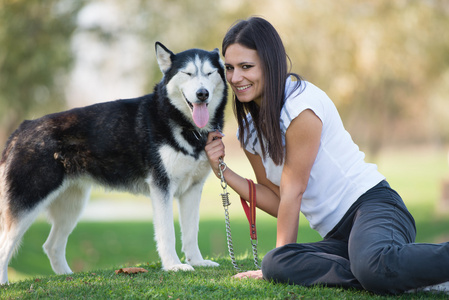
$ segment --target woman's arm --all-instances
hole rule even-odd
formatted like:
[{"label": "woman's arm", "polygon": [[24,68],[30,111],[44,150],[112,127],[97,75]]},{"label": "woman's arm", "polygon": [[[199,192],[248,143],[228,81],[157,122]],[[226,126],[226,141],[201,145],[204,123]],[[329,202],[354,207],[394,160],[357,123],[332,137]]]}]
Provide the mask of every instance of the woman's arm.
[{"label": "woman's arm", "polygon": [[316,158],[320,144],[322,125],[321,120],[310,110],[305,110],[296,117],[291,123],[287,130],[285,137],[286,144],[285,147],[286,152],[284,166],[281,178],[280,191],[280,202],[278,211],[276,248],[289,243],[295,243],[297,239],[299,216],[302,198],[307,186],[311,170]]},{"label": "woman's arm", "polygon": [[[276,217],[279,204],[279,188],[267,179],[265,174],[265,170],[260,156],[252,154],[245,150],[245,153],[255,173],[257,181],[256,187],[257,203],[257,207],[263,210],[271,215]],[[209,133],[209,134],[207,143],[205,149],[214,174],[220,179],[218,163],[219,165],[219,157],[224,158],[225,154],[225,148],[221,139],[222,135],[217,131]],[[244,199],[249,200],[249,190],[247,180],[236,173],[228,166],[223,174],[228,185],[238,194]]]},{"label": "woman's arm", "polygon": [[[253,154],[245,150],[245,153],[252,167],[256,177],[257,182],[256,187],[256,193],[257,199],[256,203],[258,208],[262,210],[275,217],[277,216],[279,205],[280,200],[279,187],[271,182],[266,176],[266,171],[262,161],[262,158],[258,155]],[[245,199],[249,199],[244,197],[243,197]],[[246,188],[248,189],[248,185]]]}]

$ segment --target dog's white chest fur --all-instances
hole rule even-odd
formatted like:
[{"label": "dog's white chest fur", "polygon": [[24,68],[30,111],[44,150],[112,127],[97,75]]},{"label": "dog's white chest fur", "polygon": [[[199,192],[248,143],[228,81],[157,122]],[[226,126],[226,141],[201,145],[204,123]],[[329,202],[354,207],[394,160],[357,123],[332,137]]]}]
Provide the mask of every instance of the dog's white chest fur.
[{"label": "dog's white chest fur", "polygon": [[178,151],[167,145],[160,147],[159,154],[171,182],[176,183],[177,189],[175,192],[175,196],[179,194],[183,194],[186,190],[194,184],[204,181],[211,169],[205,153],[202,153],[201,156],[196,159],[190,155],[186,155]]}]

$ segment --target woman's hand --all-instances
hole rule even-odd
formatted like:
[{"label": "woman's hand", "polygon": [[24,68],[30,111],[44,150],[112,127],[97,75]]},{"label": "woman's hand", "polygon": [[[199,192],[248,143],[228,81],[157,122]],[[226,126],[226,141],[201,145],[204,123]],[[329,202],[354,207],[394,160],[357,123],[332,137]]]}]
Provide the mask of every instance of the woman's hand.
[{"label": "woman's hand", "polygon": [[225,147],[222,141],[223,134],[217,130],[209,133],[205,148],[205,151],[212,169],[215,175],[220,179],[219,164],[219,160],[220,158],[224,159],[225,155]]},{"label": "woman's hand", "polygon": [[236,274],[231,278],[242,279],[248,278],[259,279],[263,279],[263,275],[261,270],[258,270],[254,271],[248,271]]}]

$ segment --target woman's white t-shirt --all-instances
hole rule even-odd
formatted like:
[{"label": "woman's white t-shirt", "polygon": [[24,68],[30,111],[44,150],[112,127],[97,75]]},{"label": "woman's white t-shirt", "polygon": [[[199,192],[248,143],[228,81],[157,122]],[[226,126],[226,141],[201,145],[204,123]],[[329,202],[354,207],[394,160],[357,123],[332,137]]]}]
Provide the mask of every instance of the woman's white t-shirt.
[{"label": "woman's white t-shirt", "polygon": [[[286,84],[285,93],[288,97],[285,102],[281,111],[281,117],[280,124],[284,140],[285,134],[292,120],[305,110],[310,109],[319,117],[323,124],[319,149],[314,163],[312,167],[308,184],[302,199],[301,210],[313,229],[317,230],[322,237],[335,227],[350,207],[361,195],[386,178],[377,171],[377,166],[364,161],[365,154],[361,152],[344,127],[339,114],[333,102],[324,92],[312,84],[306,81],[301,81],[301,87],[291,94],[297,82],[289,78]],[[283,165],[276,165],[269,156],[263,158],[260,144],[250,115],[248,115],[249,127],[249,133],[245,131],[245,138],[244,147],[248,152],[261,155],[267,178],[278,187],[280,183]]]}]

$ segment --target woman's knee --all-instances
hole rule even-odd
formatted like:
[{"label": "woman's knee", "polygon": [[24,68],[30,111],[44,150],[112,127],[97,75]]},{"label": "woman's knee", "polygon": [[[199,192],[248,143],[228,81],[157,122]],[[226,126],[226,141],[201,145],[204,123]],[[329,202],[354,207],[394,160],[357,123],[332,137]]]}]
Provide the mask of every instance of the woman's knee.
[{"label": "woman's knee", "polygon": [[303,272],[301,266],[304,258],[303,247],[301,244],[289,244],[273,249],[264,256],[261,267],[264,279],[267,280],[283,283],[298,284],[303,284],[302,280],[298,278]]},{"label": "woman's knee", "polygon": [[398,290],[394,279],[398,276],[394,269],[388,267],[388,265],[383,264],[376,260],[364,259],[366,260],[360,260],[357,262],[351,260],[351,270],[355,277],[366,290],[379,294],[387,294],[400,292]]},{"label": "woman's knee", "polygon": [[261,267],[264,279],[269,281],[274,280],[272,281],[277,281],[281,280],[280,275],[284,273],[282,269],[283,268],[279,262],[280,248],[275,248],[267,253],[264,257],[262,261]]}]

